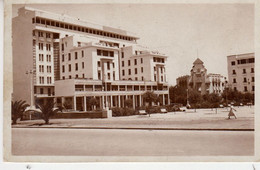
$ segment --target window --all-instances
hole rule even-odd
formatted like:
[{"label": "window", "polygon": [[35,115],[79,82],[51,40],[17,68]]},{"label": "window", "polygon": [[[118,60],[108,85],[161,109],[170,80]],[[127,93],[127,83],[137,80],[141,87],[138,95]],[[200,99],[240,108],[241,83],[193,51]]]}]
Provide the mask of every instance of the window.
[{"label": "window", "polygon": [[134,60],[135,64],[136,66],[137,64],[137,59]]},{"label": "window", "polygon": [[64,58],[65,58],[63,53],[62,58],[62,62],[64,62]]},{"label": "window", "polygon": [[232,60],[231,65],[235,65],[235,61],[233,61]]},{"label": "window", "polygon": [[65,66],[63,64],[62,69],[63,74],[65,71]]},{"label": "window", "polygon": [[47,66],[47,72],[50,73],[51,73],[51,66]]},{"label": "window", "polygon": [[82,57],[84,57],[84,51],[82,49]]},{"label": "window", "polygon": [[254,73],[254,68],[251,68],[251,73]]},{"label": "window", "polygon": [[71,77],[73,76],[69,75],[69,79],[73,78]]},{"label": "window", "polygon": [[154,81],[158,81],[156,79],[156,75],[154,75]]},{"label": "window", "polygon": [[234,83],[236,83],[236,79],[234,77],[233,82]]},{"label": "window", "polygon": [[98,75],[98,80],[101,80],[101,74],[99,70]]},{"label": "window", "polygon": [[128,66],[132,65],[131,64],[131,61],[129,59],[128,61]]},{"label": "window", "polygon": [[100,66],[100,61],[97,62],[98,66],[99,68]]},{"label": "window", "polygon": [[255,61],[255,59],[254,58],[250,58],[249,61],[249,63],[254,63]]},{"label": "window", "polygon": [[138,51],[135,51],[135,55],[138,55]]},{"label": "window", "polygon": [[44,65],[39,65],[39,72],[43,73],[44,71]]},{"label": "window", "polygon": [[65,76],[63,76],[62,79],[65,80]]},{"label": "window", "polygon": [[122,67],[124,67],[124,61],[122,61]]},{"label": "window", "polygon": [[122,58],[124,58],[124,52],[121,53]]},{"label": "window", "polygon": [[232,74],[235,75],[236,73],[235,69],[234,71],[233,69]]},{"label": "window", "polygon": [[122,74],[124,77],[125,73],[125,70],[122,70]]},{"label": "window", "polygon": [[161,81],[163,81],[163,76],[161,76]]},{"label": "window", "polygon": [[47,84],[51,84],[52,82],[51,77],[47,77]]},{"label": "window", "polygon": [[82,62],[82,69],[84,69],[84,62]]},{"label": "window", "polygon": [[77,53],[76,51],[75,54],[75,60],[78,58]]},{"label": "window", "polygon": [[40,94],[43,94],[44,92],[43,88],[40,88]]},{"label": "window", "polygon": [[47,53],[46,58],[47,62],[51,62],[51,55],[48,55]]},{"label": "window", "polygon": [[254,82],[255,80],[253,76],[251,79],[251,82]]},{"label": "window", "polygon": [[113,72],[113,80],[115,80],[115,72]]},{"label": "window", "polygon": [[44,77],[40,76],[39,78],[40,84],[44,84]]},{"label": "window", "polygon": [[107,62],[107,69],[110,70],[110,62]]},{"label": "window", "polygon": [[138,74],[137,69],[136,67],[135,70],[135,74]]},{"label": "window", "polygon": [[76,73],[75,78],[78,78],[78,74],[77,75]]},{"label": "window", "polygon": [[81,42],[76,42],[78,43],[78,47],[81,47]]},{"label": "window", "polygon": [[39,50],[43,50],[43,43],[39,43]]},{"label": "window", "polygon": [[236,89],[238,88],[234,87],[234,91],[238,90]]},{"label": "window", "polygon": [[82,74],[82,78],[85,78],[85,76],[86,75]]},{"label": "window", "polygon": [[43,54],[39,54],[39,61],[44,61],[44,57]]},{"label": "window", "polygon": [[40,32],[39,30],[38,35],[39,37],[43,37],[43,32]]},{"label": "window", "polygon": [[71,64],[69,64],[69,72],[71,72]]},{"label": "window", "polygon": [[143,58],[141,58],[141,63],[143,63]]},{"label": "window", "polygon": [[154,73],[156,71],[156,67],[154,67]]},{"label": "window", "polygon": [[243,82],[247,82],[247,79],[245,77]]},{"label": "window", "polygon": [[141,67],[141,73],[143,73],[143,67]]},{"label": "window", "polygon": [[46,33],[46,38],[51,38],[51,34],[50,33]]},{"label": "window", "polygon": [[97,51],[97,55],[101,56],[101,50],[98,49]]},{"label": "window", "polygon": [[136,76],[135,78],[136,82],[138,79]]},{"label": "window", "polygon": [[113,63],[112,62],[113,68],[115,68],[115,64]]},{"label": "window", "polygon": [[246,69],[243,69],[243,74],[247,73],[246,72]]},{"label": "window", "polygon": [[68,61],[72,60],[71,59],[71,53],[68,53]]},{"label": "window", "polygon": [[75,63],[75,69],[77,72],[78,68],[78,63]]},{"label": "window", "polygon": [[62,51],[64,51],[64,44],[62,42]]},{"label": "window", "polygon": [[110,80],[110,73],[108,73],[108,80]]},{"label": "window", "polygon": [[142,81],[144,81],[144,77],[142,76],[141,80],[142,78]]},{"label": "window", "polygon": [[110,57],[114,57],[114,52],[112,51],[109,52],[110,56],[109,54]]},{"label": "window", "polygon": [[244,92],[247,92],[247,86],[244,86]]},{"label": "window", "polygon": [[128,75],[131,75],[131,69],[128,69]]},{"label": "window", "polygon": [[252,86],[252,91],[255,91],[255,86]]}]

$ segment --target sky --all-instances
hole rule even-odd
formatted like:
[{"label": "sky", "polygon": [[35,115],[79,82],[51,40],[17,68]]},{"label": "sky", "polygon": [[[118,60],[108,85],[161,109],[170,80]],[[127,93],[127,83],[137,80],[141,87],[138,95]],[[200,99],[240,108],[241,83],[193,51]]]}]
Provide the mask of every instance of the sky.
[{"label": "sky", "polygon": [[[193,64],[197,57],[202,60],[209,73],[217,73],[227,77],[227,56],[230,55],[254,52],[254,4],[79,4],[67,4],[63,5],[45,4],[43,5],[26,5],[27,6],[60,14],[64,14],[94,23],[123,29],[136,34],[139,38],[138,43],[142,45],[150,47],[151,49],[158,50],[168,56],[166,69],[169,85],[175,85],[177,77],[189,74]],[[13,8],[13,16],[17,16],[17,9],[25,5],[14,5]]]}]

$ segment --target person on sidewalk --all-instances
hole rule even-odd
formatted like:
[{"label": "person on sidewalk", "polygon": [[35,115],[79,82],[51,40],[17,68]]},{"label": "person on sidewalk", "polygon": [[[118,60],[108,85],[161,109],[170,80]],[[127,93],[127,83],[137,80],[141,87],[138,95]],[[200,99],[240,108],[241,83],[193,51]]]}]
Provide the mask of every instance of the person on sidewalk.
[{"label": "person on sidewalk", "polygon": [[[232,115],[233,117],[234,115],[235,119],[237,119],[236,114],[235,116],[234,112],[235,110],[236,111],[232,105],[231,104],[230,109],[228,116],[228,118],[229,120]],[[233,111],[233,110],[234,110],[234,111]]]}]

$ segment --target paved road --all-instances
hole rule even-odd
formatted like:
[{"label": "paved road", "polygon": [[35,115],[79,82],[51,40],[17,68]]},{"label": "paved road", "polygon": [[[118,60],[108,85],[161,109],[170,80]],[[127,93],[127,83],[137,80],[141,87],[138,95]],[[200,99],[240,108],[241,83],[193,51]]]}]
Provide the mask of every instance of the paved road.
[{"label": "paved road", "polygon": [[162,130],[116,130],[94,129],[64,129],[20,128],[12,128],[12,151],[14,155],[53,155],[92,156],[201,156],[234,155],[238,156],[243,155],[253,155],[254,151],[254,132],[238,131],[184,131]]}]

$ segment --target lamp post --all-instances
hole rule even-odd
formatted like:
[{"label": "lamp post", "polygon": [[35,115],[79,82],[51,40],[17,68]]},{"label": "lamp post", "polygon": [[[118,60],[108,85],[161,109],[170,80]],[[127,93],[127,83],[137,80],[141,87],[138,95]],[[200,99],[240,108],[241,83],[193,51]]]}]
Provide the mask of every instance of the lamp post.
[{"label": "lamp post", "polygon": [[[31,70],[26,71],[26,74],[29,75],[30,75],[30,96],[31,94],[30,107],[31,109],[35,109],[34,98],[34,94],[33,90],[34,92],[33,87],[33,76],[35,72],[32,68]],[[30,115],[30,121],[31,119],[31,113]]]},{"label": "lamp post", "polygon": [[105,88],[105,98],[106,100],[105,105],[105,109],[108,110],[108,106],[107,95],[107,85],[106,80],[107,74],[108,73],[104,74],[104,78]]},{"label": "lamp post", "polygon": [[226,107],[228,108],[227,94],[227,88],[228,90],[227,85],[227,79],[226,81],[227,78],[225,76],[225,86],[226,100]]}]

